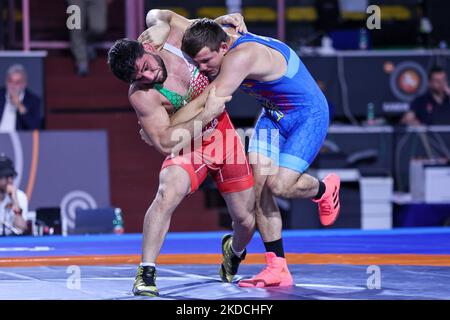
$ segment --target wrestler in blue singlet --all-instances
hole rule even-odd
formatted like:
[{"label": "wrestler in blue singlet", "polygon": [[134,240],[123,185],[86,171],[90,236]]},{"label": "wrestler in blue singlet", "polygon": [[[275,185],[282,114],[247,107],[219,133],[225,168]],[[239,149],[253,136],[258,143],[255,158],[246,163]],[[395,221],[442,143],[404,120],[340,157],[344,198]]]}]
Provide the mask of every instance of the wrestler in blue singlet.
[{"label": "wrestler in blue singlet", "polygon": [[273,159],[278,166],[287,168],[302,173],[308,168],[318,153],[327,133],[329,122],[329,111],[327,101],[318,85],[295,52],[285,44],[275,39],[246,33],[236,40],[230,48],[230,50],[245,42],[255,42],[267,46],[281,53],[287,61],[287,71],[282,77],[274,81],[264,82],[246,79],[240,87],[243,91],[255,97],[264,108],[258,120],[249,145],[249,152],[255,152]]}]

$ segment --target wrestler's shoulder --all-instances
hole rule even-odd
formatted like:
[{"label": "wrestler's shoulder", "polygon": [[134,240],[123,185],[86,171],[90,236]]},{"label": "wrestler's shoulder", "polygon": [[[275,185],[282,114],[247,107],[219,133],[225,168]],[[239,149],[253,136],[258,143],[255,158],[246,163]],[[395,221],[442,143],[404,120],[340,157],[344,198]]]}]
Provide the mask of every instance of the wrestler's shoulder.
[{"label": "wrestler's shoulder", "polygon": [[237,62],[235,61],[247,62],[247,63],[251,62],[254,58],[255,53],[257,52],[254,46],[251,45],[251,43],[244,43],[229,51],[225,57],[225,61],[232,61]]},{"label": "wrestler's shoulder", "polygon": [[158,91],[151,87],[142,86],[138,85],[134,85],[132,84],[129,89],[128,96],[129,100],[132,104],[141,102],[142,104],[143,100],[145,100],[145,104],[152,104],[154,103],[159,105],[163,102],[161,100],[161,96],[158,92]]},{"label": "wrestler's shoulder", "polygon": [[137,84],[131,84],[129,88],[128,95],[131,99],[132,96],[133,98],[154,97],[159,96],[158,91],[153,88],[152,86],[148,86]]}]

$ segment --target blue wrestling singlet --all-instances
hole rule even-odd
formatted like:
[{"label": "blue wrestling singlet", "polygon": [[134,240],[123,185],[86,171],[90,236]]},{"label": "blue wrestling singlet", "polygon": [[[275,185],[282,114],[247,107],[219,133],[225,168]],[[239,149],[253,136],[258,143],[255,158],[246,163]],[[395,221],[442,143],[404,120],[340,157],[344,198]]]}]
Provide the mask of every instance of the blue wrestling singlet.
[{"label": "blue wrestling singlet", "polygon": [[255,152],[273,159],[276,165],[302,173],[308,168],[318,153],[327,133],[329,122],[329,110],[327,101],[318,85],[295,52],[287,45],[275,39],[246,33],[236,40],[230,48],[230,50],[245,42],[255,42],[267,46],[281,53],[287,61],[287,71],[282,77],[274,81],[264,82],[247,79],[241,84],[240,88],[257,99],[263,108],[250,141],[249,152]]}]

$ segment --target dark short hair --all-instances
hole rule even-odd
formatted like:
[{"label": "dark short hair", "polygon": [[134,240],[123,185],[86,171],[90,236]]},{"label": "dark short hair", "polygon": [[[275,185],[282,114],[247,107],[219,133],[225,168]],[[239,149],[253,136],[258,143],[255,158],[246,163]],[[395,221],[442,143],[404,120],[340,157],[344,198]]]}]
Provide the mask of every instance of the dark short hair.
[{"label": "dark short hair", "polygon": [[116,41],[113,46],[109,49],[108,56],[108,64],[111,70],[116,77],[130,84],[134,79],[135,71],[135,64],[136,60],[140,58],[144,55],[145,51],[143,45],[137,41],[128,39],[121,39]]},{"label": "dark short hair", "polygon": [[212,51],[218,51],[222,42],[227,42],[228,36],[221,26],[211,19],[204,18],[196,21],[190,26],[187,29],[184,34],[182,41],[182,51],[194,58],[203,47],[208,47]]},{"label": "dark short hair", "polygon": [[434,66],[429,70],[428,75],[428,79],[431,79],[434,74],[437,73],[446,72],[445,69],[440,66],[436,65]]},{"label": "dark short hair", "polygon": [[5,177],[13,177],[17,176],[17,174],[14,167],[13,161],[8,157],[5,154],[1,153],[0,156],[0,178]]}]

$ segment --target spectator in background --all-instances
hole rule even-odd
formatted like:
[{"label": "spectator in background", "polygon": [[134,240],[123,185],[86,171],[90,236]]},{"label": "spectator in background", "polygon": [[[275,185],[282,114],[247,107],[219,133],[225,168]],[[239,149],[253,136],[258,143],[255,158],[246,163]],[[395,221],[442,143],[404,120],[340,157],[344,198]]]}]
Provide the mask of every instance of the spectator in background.
[{"label": "spectator in background", "polygon": [[5,154],[0,154],[0,235],[9,235],[13,234],[20,235],[27,231],[26,217],[28,209],[28,200],[26,194],[22,191],[16,188],[13,183],[14,178],[17,174],[12,161]]},{"label": "spectator in background", "polygon": [[6,80],[6,88],[0,88],[0,131],[7,132],[18,130],[31,130],[40,128],[41,118],[41,100],[27,89],[27,74],[25,69],[22,65],[17,64],[10,66],[7,71]]},{"label": "spectator in background", "polygon": [[427,92],[423,95],[416,98],[410,105],[410,110],[404,114],[401,120],[401,123],[407,125],[450,125],[450,87],[449,89],[447,74],[443,68],[436,66],[429,71],[429,83]]},{"label": "spectator in background", "polygon": [[70,30],[71,49],[76,61],[76,66],[78,75],[83,76],[87,76],[89,72],[89,60],[92,60],[96,58],[96,54],[93,42],[98,40],[101,36],[105,34],[107,27],[107,15],[108,5],[113,0],[67,0],[69,5],[76,5],[80,8],[81,16],[81,29]]}]

